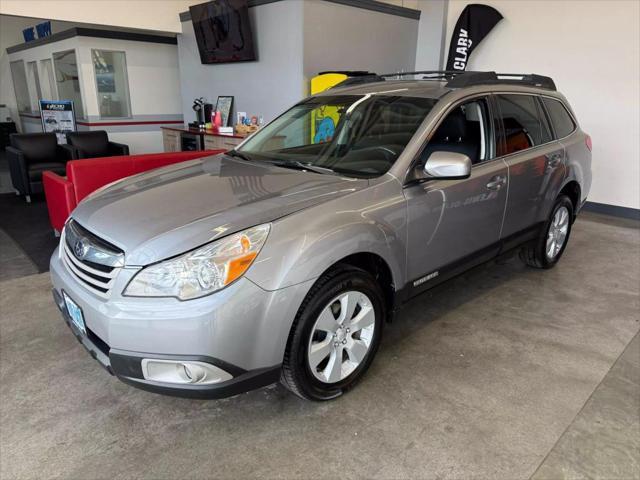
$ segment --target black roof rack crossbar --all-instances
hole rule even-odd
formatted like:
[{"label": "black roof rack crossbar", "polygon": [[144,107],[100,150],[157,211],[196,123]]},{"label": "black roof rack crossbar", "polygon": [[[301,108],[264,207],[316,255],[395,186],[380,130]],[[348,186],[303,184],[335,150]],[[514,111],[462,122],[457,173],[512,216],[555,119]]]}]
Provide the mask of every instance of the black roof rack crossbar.
[{"label": "black roof rack crossbar", "polygon": [[444,70],[430,70],[426,71],[401,72],[382,74],[379,76],[386,78],[406,76],[415,75],[422,75],[427,78],[423,79],[436,78],[444,78],[451,77],[465,73],[466,72],[461,71],[451,70],[450,71]]},{"label": "black roof rack crossbar", "polygon": [[508,84],[532,86],[556,91],[556,86],[554,82],[550,77],[534,74],[519,74],[507,73],[485,72],[465,72],[464,74],[455,76],[448,81],[447,87],[452,88],[459,88],[477,85],[494,84]]},{"label": "black roof rack crossbar", "polygon": [[482,71],[470,71],[445,70],[441,71],[424,71],[402,72],[379,75],[384,78],[397,77],[415,75],[423,75],[423,79],[444,79],[448,80],[447,87],[452,88],[459,88],[477,85],[505,83],[533,86],[552,90],[556,90],[555,83],[550,77],[534,74],[497,73],[493,71],[484,72]]},{"label": "black roof rack crossbar", "polygon": [[360,75],[348,78],[334,87],[341,87],[382,81],[407,76],[415,76],[422,75],[422,80],[447,80],[446,86],[450,88],[461,88],[479,85],[496,84],[504,84],[523,85],[530,86],[552,90],[556,90],[555,83],[551,77],[533,74],[497,73],[493,71],[483,72],[481,71],[433,70],[427,71],[397,72],[396,73],[378,74],[367,72],[358,72]]},{"label": "black roof rack crossbar", "polygon": [[[383,74],[379,75],[371,72],[351,72],[352,73],[356,73],[356,75],[350,75],[348,78],[332,87],[334,88],[364,84],[384,81],[388,79],[398,78],[403,76],[418,75],[422,75],[423,76],[422,80],[444,80],[452,78],[455,75],[461,74],[466,72],[454,71],[416,71],[412,72],[400,72]],[[336,73],[349,74],[350,72],[342,71],[326,71],[319,74],[330,73]]]}]

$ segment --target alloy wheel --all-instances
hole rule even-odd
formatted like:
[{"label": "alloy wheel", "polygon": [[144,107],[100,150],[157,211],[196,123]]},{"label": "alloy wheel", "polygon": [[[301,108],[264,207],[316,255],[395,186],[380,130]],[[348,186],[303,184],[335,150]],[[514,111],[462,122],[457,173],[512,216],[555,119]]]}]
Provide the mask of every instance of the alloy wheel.
[{"label": "alloy wheel", "polygon": [[326,305],[321,312],[312,329],[308,347],[308,365],[315,378],[325,383],[337,383],[346,378],[362,363],[370,349],[375,329],[375,311],[371,301],[364,293],[356,291],[347,291],[337,296]]},{"label": "alloy wheel", "polygon": [[546,243],[546,255],[549,260],[553,260],[561,250],[565,243],[569,226],[569,211],[565,206],[561,206],[555,213],[549,228]]}]

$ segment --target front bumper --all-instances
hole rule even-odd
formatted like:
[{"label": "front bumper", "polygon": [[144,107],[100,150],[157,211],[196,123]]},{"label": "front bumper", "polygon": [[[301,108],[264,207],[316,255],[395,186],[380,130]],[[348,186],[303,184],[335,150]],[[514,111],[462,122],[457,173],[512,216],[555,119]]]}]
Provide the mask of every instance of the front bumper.
[{"label": "front bumper", "polygon": [[[51,259],[50,268],[54,299],[67,324],[81,344],[107,371],[125,382],[146,390],[170,395],[201,398],[222,398],[273,383],[279,379],[281,365],[291,325],[312,281],[275,291],[266,291],[244,278],[215,294],[199,299],[184,302],[170,298],[137,298],[123,297],[119,294],[137,270],[121,269],[108,299],[98,297],[78,281],[61,261],[57,249]],[[182,361],[195,361],[209,363],[229,373],[234,378],[220,383],[199,385],[164,383],[146,380],[142,373],[141,362],[143,358]],[[61,294],[63,290],[82,310],[87,330],[85,335],[71,321]]]},{"label": "front bumper", "polygon": [[[61,295],[53,288],[54,300],[60,311],[65,322],[76,338],[95,360],[109,373],[116,376],[122,381],[138,388],[157,393],[168,395],[191,398],[209,399],[224,398],[268,385],[278,381],[280,377],[280,365],[248,371],[215,358],[203,356],[175,355],[158,355],[112,349],[89,329],[85,335],[72,322]],[[163,384],[146,380],[143,375],[141,364],[143,358],[183,361],[196,361],[208,363],[218,367],[233,375],[232,379],[225,382],[209,385],[177,385]]]}]

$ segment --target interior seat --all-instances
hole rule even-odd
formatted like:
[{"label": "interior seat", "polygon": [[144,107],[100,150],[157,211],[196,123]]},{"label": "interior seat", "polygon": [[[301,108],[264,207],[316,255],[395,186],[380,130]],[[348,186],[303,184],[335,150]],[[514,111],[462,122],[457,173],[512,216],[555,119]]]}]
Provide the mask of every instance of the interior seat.
[{"label": "interior seat", "polygon": [[467,122],[465,115],[459,108],[448,115],[439,127],[423,152],[421,159],[424,163],[434,151],[443,151],[459,153],[466,155],[470,158],[473,165],[479,161],[479,147],[478,142],[473,140],[469,134]]}]

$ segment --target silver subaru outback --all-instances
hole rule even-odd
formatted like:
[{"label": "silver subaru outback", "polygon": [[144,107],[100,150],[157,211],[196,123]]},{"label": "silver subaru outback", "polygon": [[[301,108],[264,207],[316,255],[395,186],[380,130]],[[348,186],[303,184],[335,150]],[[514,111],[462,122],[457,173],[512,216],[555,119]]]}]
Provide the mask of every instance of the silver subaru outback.
[{"label": "silver subaru outback", "polygon": [[67,222],[51,262],[52,292],[63,317],[79,341],[107,371],[135,387],[166,394],[202,398],[220,398],[281,381],[290,391],[308,400],[334,399],[356,384],[373,361],[385,323],[411,298],[473,266],[517,248],[523,261],[535,268],[553,268],[566,248],[574,219],[586,199],[591,183],[591,138],[580,129],[576,117],[549,77],[501,75],[493,72],[414,72],[412,78],[362,77],[357,84],[342,85],[300,102],[232,151],[143,173],[104,187],[79,204]]}]

